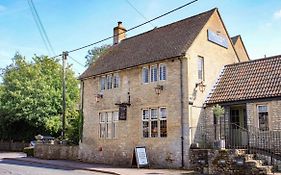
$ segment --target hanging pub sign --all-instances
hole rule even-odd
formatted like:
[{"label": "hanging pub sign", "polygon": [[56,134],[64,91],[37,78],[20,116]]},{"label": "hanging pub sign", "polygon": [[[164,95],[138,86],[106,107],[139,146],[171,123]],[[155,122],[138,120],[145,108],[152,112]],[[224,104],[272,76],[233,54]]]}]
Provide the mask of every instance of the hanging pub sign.
[{"label": "hanging pub sign", "polygon": [[214,32],[209,29],[208,30],[208,35],[207,33],[208,37],[208,41],[210,41],[223,47],[228,48],[228,44],[227,39],[226,37],[218,34]]},{"label": "hanging pub sign", "polygon": [[120,106],[119,104],[119,120],[126,120],[127,116],[127,105],[125,105],[121,104]]}]

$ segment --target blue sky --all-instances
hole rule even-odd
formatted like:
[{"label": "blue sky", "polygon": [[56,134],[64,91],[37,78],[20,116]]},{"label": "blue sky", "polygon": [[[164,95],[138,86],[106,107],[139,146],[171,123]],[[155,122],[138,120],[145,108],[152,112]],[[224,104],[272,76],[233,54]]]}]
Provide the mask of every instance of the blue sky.
[{"label": "blue sky", "polygon": [[[123,25],[127,28],[130,28],[146,21],[141,15],[140,15],[128,4],[127,0],[37,0],[33,0],[49,38],[49,39],[57,55],[63,51],[70,50],[83,46],[112,35],[112,30],[116,25],[118,21],[123,21]],[[133,36],[151,29],[155,26],[162,26],[171,23],[212,8],[218,7],[228,31],[231,36],[241,34],[251,59],[260,58],[266,55],[268,56],[281,54],[281,0],[200,0],[199,1],[187,7],[153,22],[138,29],[128,33],[127,37]],[[0,0],[0,69],[11,63],[11,59],[17,50],[29,59],[34,55],[47,55],[49,54],[41,38],[30,11],[27,0]],[[188,0],[129,0],[148,20],[188,2]],[[87,53],[87,48],[69,55],[84,65],[85,62],[84,57]],[[86,68],[69,59],[69,63],[73,65],[74,71],[78,74],[83,72]],[[110,40],[101,44],[111,44],[113,40]]]}]

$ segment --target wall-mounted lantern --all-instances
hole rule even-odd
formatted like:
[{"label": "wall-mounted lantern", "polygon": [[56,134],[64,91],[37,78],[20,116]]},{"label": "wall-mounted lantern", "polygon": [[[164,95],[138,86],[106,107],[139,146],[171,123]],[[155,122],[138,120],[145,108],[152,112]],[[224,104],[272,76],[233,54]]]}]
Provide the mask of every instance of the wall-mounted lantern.
[{"label": "wall-mounted lantern", "polygon": [[162,85],[157,85],[154,89],[156,94],[159,95],[161,92],[162,91],[164,90],[164,86]]},{"label": "wall-mounted lantern", "polygon": [[96,96],[96,102],[98,102],[103,98],[103,94],[96,94],[95,98]]},{"label": "wall-mounted lantern", "polygon": [[201,92],[204,92],[206,87],[206,84],[202,81],[198,83],[196,83],[196,89],[198,87]]}]

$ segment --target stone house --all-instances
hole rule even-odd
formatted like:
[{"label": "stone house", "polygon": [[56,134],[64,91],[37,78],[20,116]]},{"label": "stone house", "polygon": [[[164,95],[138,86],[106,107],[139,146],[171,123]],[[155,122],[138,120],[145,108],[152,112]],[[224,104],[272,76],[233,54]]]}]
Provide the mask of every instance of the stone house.
[{"label": "stone house", "polygon": [[241,43],[237,45],[233,44],[219,13],[216,8],[182,20],[129,38],[125,38],[126,30],[120,21],[114,29],[114,45],[80,76],[82,93],[83,129],[83,134],[80,146],[80,159],[84,161],[113,164],[127,166],[131,166],[135,146],[146,146],[149,162],[152,167],[167,167],[176,168],[189,166],[189,149],[195,138],[197,127],[200,123],[205,122],[204,101],[215,83],[224,65],[247,60],[245,48]]},{"label": "stone house", "polygon": [[212,112],[212,106],[215,104],[219,104],[225,108],[225,115],[221,119],[223,129],[222,130],[223,137],[226,141],[226,146],[231,147],[235,146],[237,148],[241,147],[268,150],[272,153],[279,151],[278,154],[281,153],[281,89],[281,55],[244,62],[226,65],[223,70],[218,80],[206,102],[206,110],[205,133],[209,133],[207,136],[208,143],[214,141],[214,130],[209,127],[215,124]]}]

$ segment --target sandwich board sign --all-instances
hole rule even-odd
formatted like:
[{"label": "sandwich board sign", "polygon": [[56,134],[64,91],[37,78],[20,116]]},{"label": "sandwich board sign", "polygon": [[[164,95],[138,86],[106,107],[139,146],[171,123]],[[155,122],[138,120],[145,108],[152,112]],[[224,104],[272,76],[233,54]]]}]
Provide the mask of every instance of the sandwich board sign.
[{"label": "sandwich board sign", "polygon": [[146,150],[144,146],[139,146],[135,147],[135,157],[137,165],[138,168],[142,167],[146,167],[149,166],[148,160],[147,157]]}]

